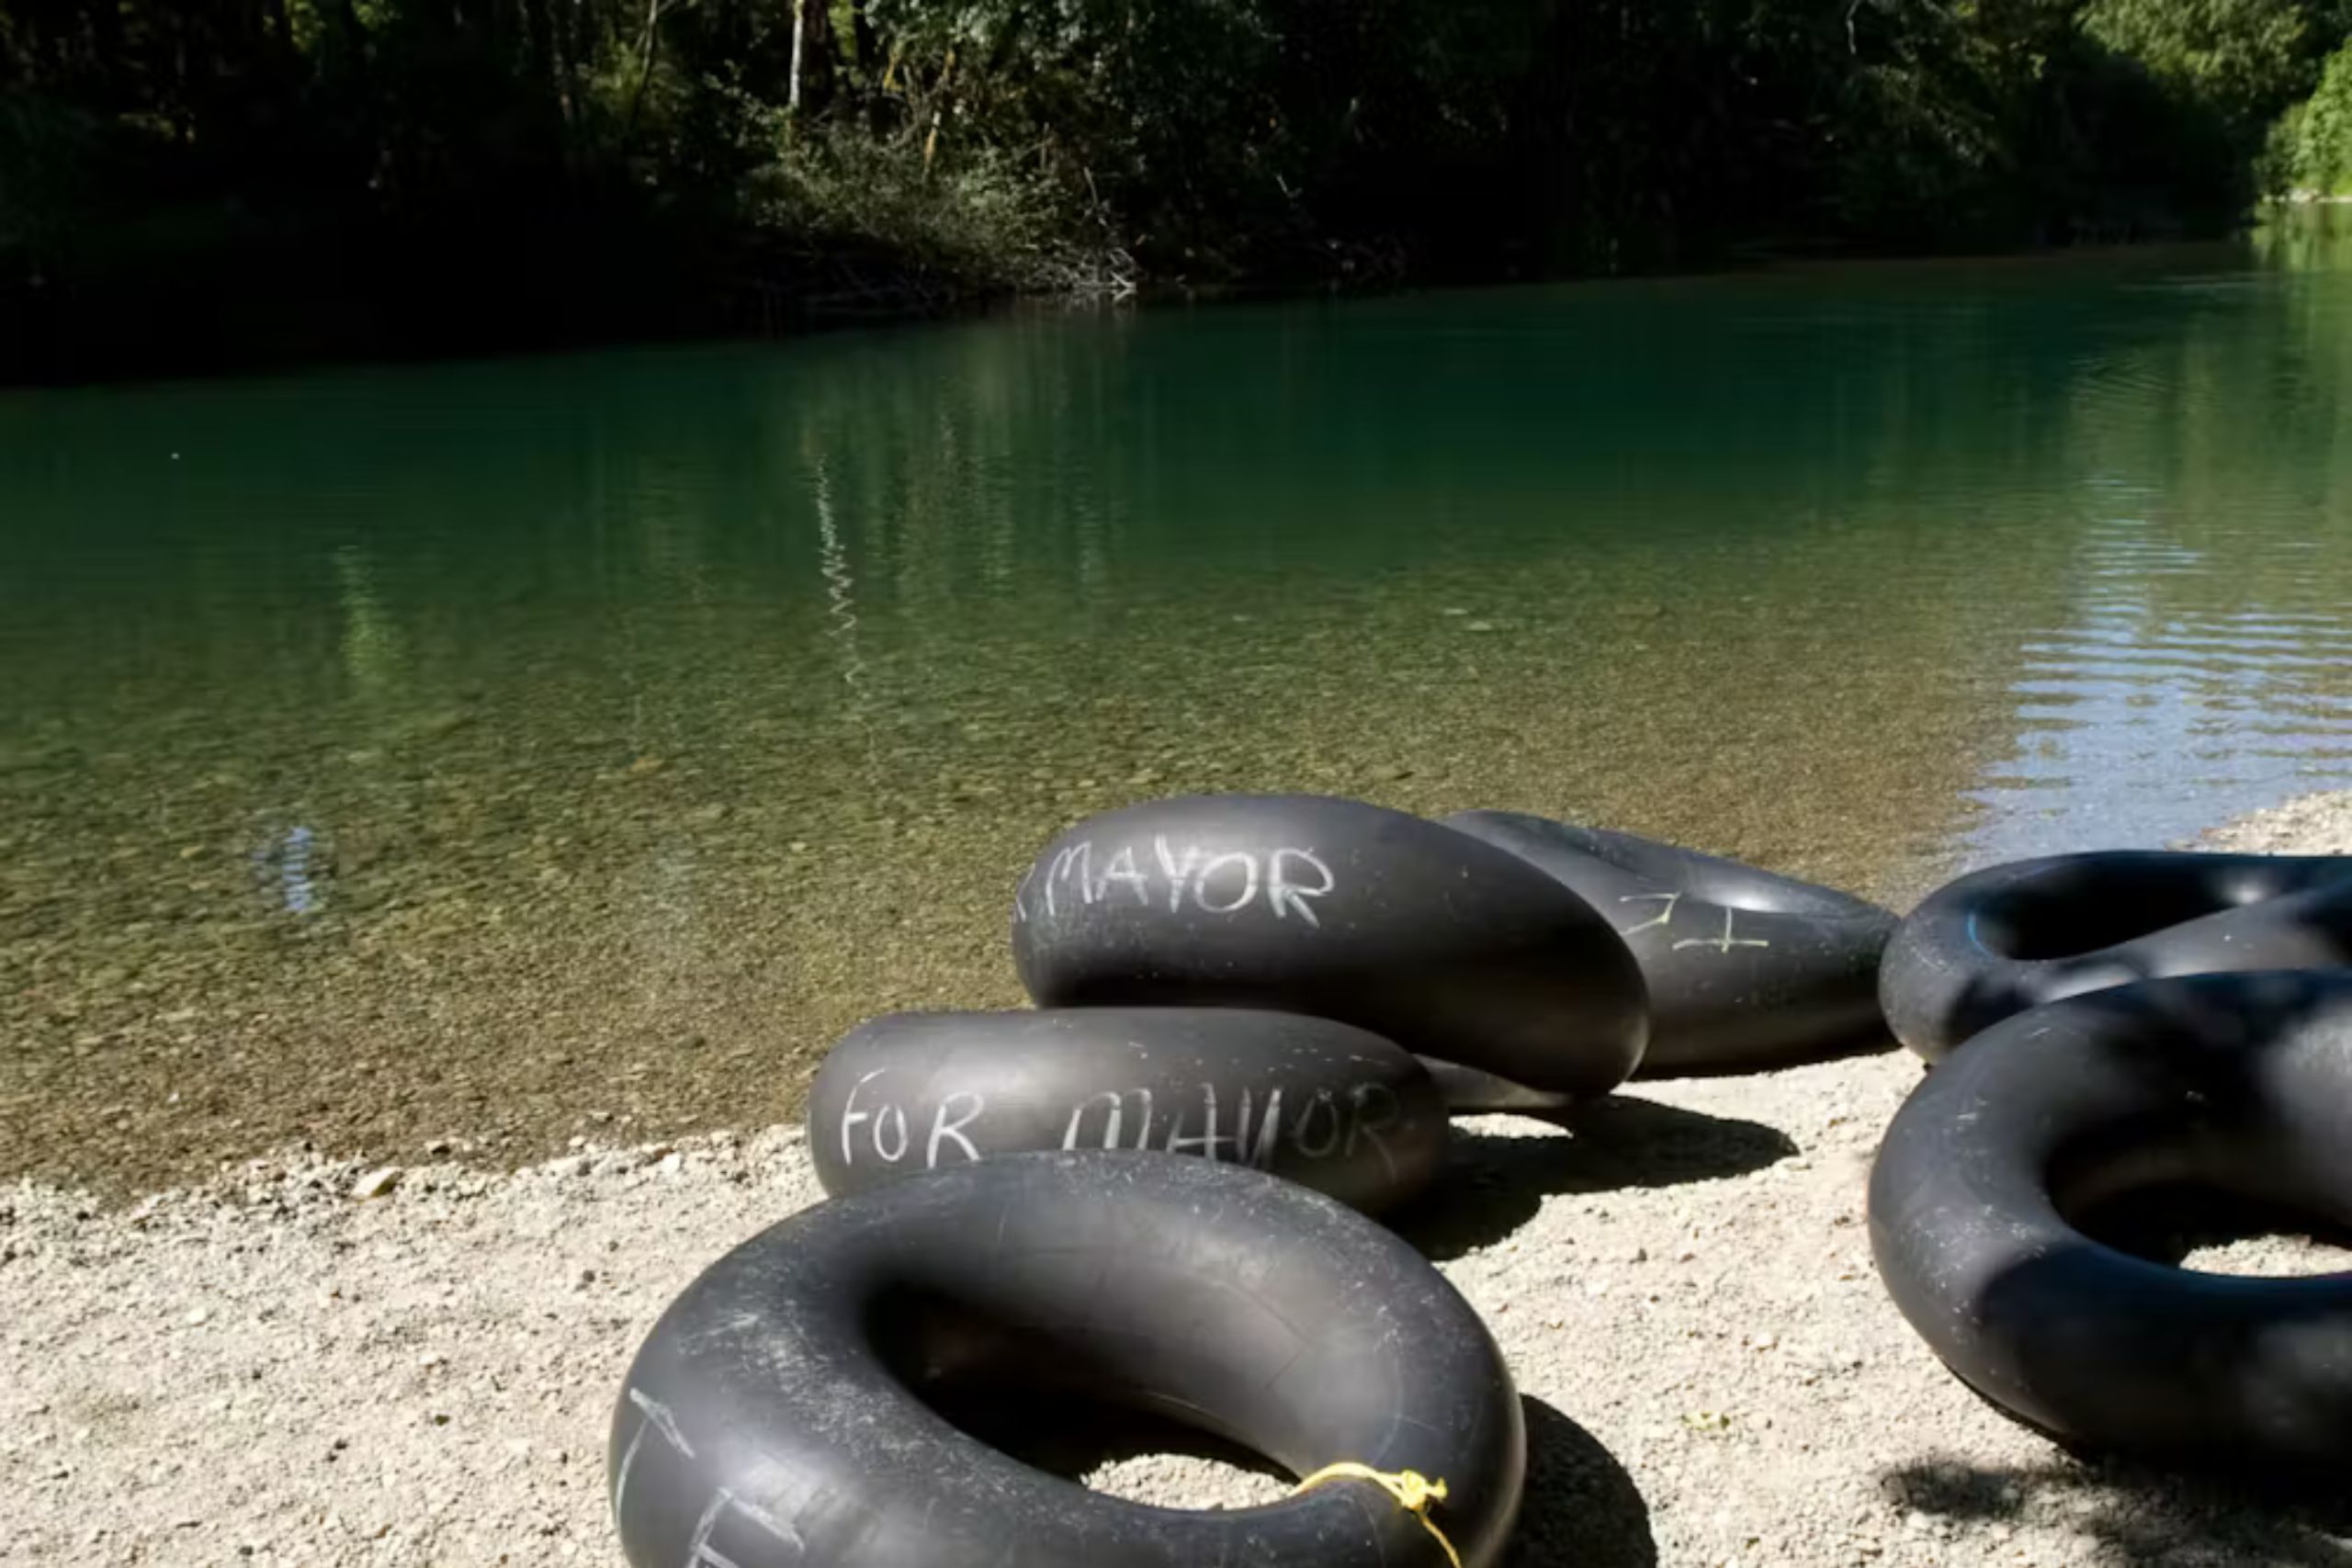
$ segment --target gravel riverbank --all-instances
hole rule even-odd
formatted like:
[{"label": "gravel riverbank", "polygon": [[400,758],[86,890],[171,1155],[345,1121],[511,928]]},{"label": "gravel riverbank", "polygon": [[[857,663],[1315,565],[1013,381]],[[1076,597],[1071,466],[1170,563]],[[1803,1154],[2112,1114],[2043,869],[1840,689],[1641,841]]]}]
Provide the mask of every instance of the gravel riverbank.
[{"label": "gravel riverbank", "polygon": [[[126,1206],[28,1182],[0,1192],[0,1562],[339,1564],[617,1562],[602,1500],[605,1428],[621,1370],[656,1314],[702,1266],[756,1229],[820,1196],[796,1131],[785,1128],[626,1149],[590,1147],[512,1173],[476,1168],[449,1148],[392,1173],[311,1156],[257,1162]],[[1894,1052],[1750,1078],[1641,1086],[1563,1126],[1504,1116],[1465,1122],[1440,1187],[1399,1221],[1494,1326],[1529,1403],[1532,1473],[1515,1563],[1611,1568],[1656,1563],[2060,1564],[2352,1563],[2352,1517],[2070,1458],[1984,1406],[1945,1373],[1886,1301],[1870,1265],[1862,1181],[1879,1134],[1920,1070]],[[1203,1459],[1136,1456],[1097,1466],[1095,1483],[1157,1500],[1205,1506],[1272,1495],[1278,1481]],[[2230,847],[2352,851],[2352,795],[2293,804],[2214,836]],[[2339,1266],[2344,1256],[2298,1240],[2257,1239],[2198,1257],[2205,1267],[2294,1272]]]}]

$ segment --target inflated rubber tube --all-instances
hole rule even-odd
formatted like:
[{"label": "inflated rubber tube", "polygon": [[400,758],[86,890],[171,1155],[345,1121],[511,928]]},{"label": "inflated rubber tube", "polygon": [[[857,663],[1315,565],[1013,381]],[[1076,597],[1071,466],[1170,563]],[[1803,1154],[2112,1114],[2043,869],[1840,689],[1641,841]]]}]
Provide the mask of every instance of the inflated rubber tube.
[{"label": "inflated rubber tube", "polygon": [[1023,878],[1015,897],[1012,948],[1023,980],[1040,1006],[1195,1005],[1261,1007],[1337,1019],[1372,1031],[1414,1053],[1463,1063],[1536,1089],[1588,1096],[1612,1089],[1639,1062],[1646,1032],[1646,998],[1639,971],[1621,938],[1587,902],[1514,856],[1419,818],[1352,801],[1317,796],[1188,796],[1113,811],[1079,823],[1048,846]]},{"label": "inflated rubber tube", "polygon": [[[741,1568],[1191,1568],[1219,1562],[1270,1568],[1444,1568],[1439,1529],[1469,1568],[1498,1559],[1516,1515],[1526,1458],[1522,1415],[1502,1357],[1468,1303],[1409,1246],[1331,1200],[1259,1172],[1153,1153],[1007,1155],[820,1204],[755,1236],[696,1279],[655,1325],[630,1369],[612,1421],[606,1473],[627,1560],[641,1568],[725,1561]],[[1419,1474],[1446,1487],[1423,1520],[1370,1482],[1339,1479],[1268,1506],[1194,1512],[1127,1503],[1031,1467],[953,1425],[924,1400],[961,1382],[1033,1401],[1055,1388],[1173,1418],[1252,1449],[1303,1478],[1338,1461]]]},{"label": "inflated rubber tube", "polygon": [[1386,1207],[1424,1187],[1444,1155],[1447,1109],[1422,1065],[1388,1041],[1336,1021],[1250,1010],[1104,1008],[1021,1012],[899,1014],[868,1021],[848,1034],[826,1058],[809,1095],[807,1131],[819,1178],[829,1194],[843,1195],[945,1165],[1021,1151],[1095,1147],[1187,1153],[1266,1169],[1368,1211]]},{"label": "inflated rubber tube", "polygon": [[1874,1165],[1869,1194],[1870,1233],[1881,1276],[1903,1313],[1954,1373],[2029,1424],[2079,1445],[2266,1467],[2342,1466],[2352,1458],[2352,1274],[2269,1280],[2197,1273],[2141,1258],[2092,1240],[2073,1221],[2125,1192],[2188,1183],[2344,1223],[2352,1207],[2352,976],[2303,971],[2143,981],[2015,1016],[1970,1042],[1926,1077],[1892,1122]]},{"label": "inflated rubber tube", "polygon": [[1905,919],[1888,947],[1879,980],[1883,1010],[1897,1038],[1932,1062],[1998,1021],[2028,1008],[2137,979],[2208,973],[2335,965],[2352,962],[2352,858],[2160,852],[2115,852],[2061,855],[1999,865],[1963,877],[1933,893]]},{"label": "inflated rubber tube", "polygon": [[1887,1038],[1876,991],[1880,959],[1897,918],[1890,911],[1851,896],[1710,855],[1617,832],[1565,824],[1525,814],[1475,809],[1446,818],[1442,824],[1510,852],[1554,876],[1615,921],[1641,967],[1651,1001],[1649,1043],[1640,1068],[1643,1077],[1740,1072],[1820,1059]]}]

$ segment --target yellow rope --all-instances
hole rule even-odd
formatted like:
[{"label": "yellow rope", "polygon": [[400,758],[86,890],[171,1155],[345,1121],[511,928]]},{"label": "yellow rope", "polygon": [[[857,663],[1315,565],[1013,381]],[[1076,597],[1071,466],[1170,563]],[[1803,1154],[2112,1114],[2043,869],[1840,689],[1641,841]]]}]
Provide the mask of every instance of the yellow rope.
[{"label": "yellow rope", "polygon": [[1431,1503],[1444,1501],[1449,1492],[1442,1477],[1433,1481],[1410,1469],[1385,1473],[1357,1461],[1341,1461],[1326,1466],[1301,1480],[1294,1491],[1295,1496],[1332,1480],[1353,1479],[1370,1482],[1388,1493],[1399,1506],[1414,1516],[1442,1548],[1453,1568],[1462,1568],[1462,1562],[1452,1543],[1428,1514]]}]

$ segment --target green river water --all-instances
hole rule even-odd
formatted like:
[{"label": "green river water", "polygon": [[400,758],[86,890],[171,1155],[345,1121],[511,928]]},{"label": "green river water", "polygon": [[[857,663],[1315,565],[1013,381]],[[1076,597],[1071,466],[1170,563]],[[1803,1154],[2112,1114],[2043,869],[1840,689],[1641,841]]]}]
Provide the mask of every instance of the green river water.
[{"label": "green river water", "polygon": [[1080,813],[1184,789],[1295,789],[1355,795],[1418,811],[1514,807],[1672,838],[1905,903],[1953,868],[2059,849],[2162,843],[2295,793],[2352,783],[2352,224],[2338,211],[2226,246],[2020,260],[1810,267],[1753,276],[1111,314],[1052,312],[799,342],[0,397],[0,1171],[160,1179],[307,1136],[330,1152],[410,1158],[445,1136],[491,1157],[788,1115],[823,1045],[873,1011],[1017,1002],[1004,937],[1011,886],[1035,849]]}]

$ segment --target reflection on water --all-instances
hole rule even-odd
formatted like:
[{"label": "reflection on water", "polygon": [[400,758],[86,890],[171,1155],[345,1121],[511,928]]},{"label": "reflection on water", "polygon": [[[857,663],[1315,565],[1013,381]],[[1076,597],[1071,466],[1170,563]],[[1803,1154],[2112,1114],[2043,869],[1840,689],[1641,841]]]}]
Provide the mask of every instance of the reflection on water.
[{"label": "reflection on water", "polygon": [[[2288,547],[2267,596],[2242,605],[2231,602],[2266,580],[2256,565],[2264,545],[2251,541],[2241,555],[2215,561],[2199,551],[2150,540],[2145,520],[2127,519],[2086,531],[2080,604],[2073,624],[2024,644],[2026,678],[2018,681],[2018,753],[1989,774],[1972,798],[1987,810],[1969,842],[1968,859],[1980,863],[2036,852],[2178,842],[2214,824],[2216,803],[2270,802],[2352,777],[2352,575],[2311,547]],[[2192,593],[2213,602],[2211,609],[2165,608],[2154,584],[2164,578],[2188,578]]]},{"label": "reflection on water", "polygon": [[154,1176],[298,1136],[396,1155],[446,1134],[526,1154],[582,1128],[644,1132],[786,1114],[821,1045],[872,1010],[1013,1002],[1003,931],[1010,885],[1034,849],[1079,813],[1177,789],[1328,789],[1433,813],[1482,804],[1608,821],[1900,898],[1958,863],[2095,843],[2161,841],[2290,792],[2349,779],[2352,276],[2329,235],[2301,230],[2241,247],[1101,317],[1042,317],[751,349],[619,355],[0,400],[0,992],[17,1002],[0,1050],[0,1143],[16,1167]]},{"label": "reflection on water", "polygon": [[2073,603],[2023,642],[2014,751],[1993,763],[1972,798],[1984,811],[1964,852],[1972,863],[2063,850],[2182,841],[2232,810],[2352,780],[2352,297],[2327,264],[2346,254],[2330,209],[2299,226],[2257,236],[2256,254],[2273,265],[2227,273],[2194,272],[2138,287],[2185,308],[2175,332],[2109,348],[2078,376],[2064,412],[2080,503],[2071,566]]}]

